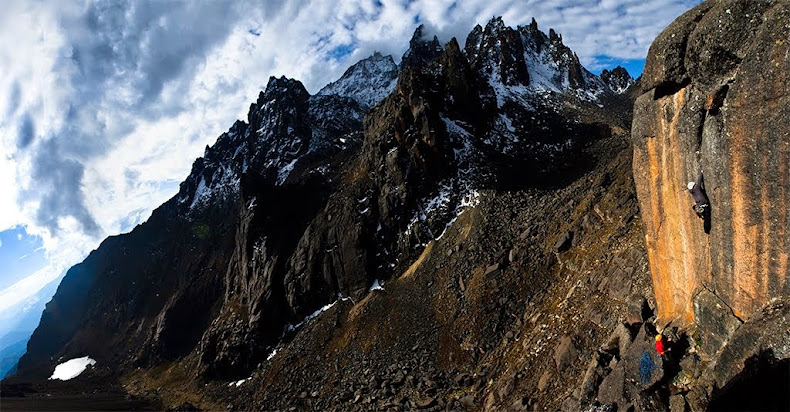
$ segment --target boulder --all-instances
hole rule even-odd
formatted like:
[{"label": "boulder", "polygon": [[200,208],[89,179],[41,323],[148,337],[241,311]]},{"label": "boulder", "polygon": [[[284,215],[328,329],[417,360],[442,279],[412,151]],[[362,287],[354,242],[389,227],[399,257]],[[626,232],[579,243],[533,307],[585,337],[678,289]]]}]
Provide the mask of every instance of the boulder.
[{"label": "boulder", "polygon": [[646,319],[646,316],[650,311],[647,301],[642,295],[636,293],[629,296],[626,301],[627,314],[626,318],[626,322],[631,325],[643,323]]},{"label": "boulder", "polygon": [[686,412],[686,403],[685,398],[680,393],[676,395],[670,396],[669,403],[670,408],[670,412]]},{"label": "boulder", "polygon": [[553,376],[550,370],[548,370],[542,374],[538,382],[538,390],[541,391],[545,390],[550,384]]},{"label": "boulder", "polygon": [[426,409],[432,407],[437,404],[437,400],[436,399],[431,397],[427,397],[420,400],[415,403],[415,406],[419,409]]},{"label": "boulder", "polygon": [[557,368],[560,373],[563,371],[575,361],[578,356],[578,352],[570,336],[564,336],[556,347],[555,350],[554,360]]},{"label": "boulder", "polygon": [[643,324],[634,340],[631,344],[626,352],[622,355],[620,363],[624,369],[625,377],[628,381],[636,382],[640,389],[650,388],[664,377],[663,360],[661,356],[656,352],[653,333],[647,333],[646,326]]},{"label": "boulder", "polygon": [[708,405],[710,400],[706,388],[698,386],[693,388],[685,395],[685,399],[688,406],[691,412],[704,412],[708,410]]},{"label": "boulder", "polygon": [[501,264],[498,262],[496,263],[494,263],[486,267],[485,272],[484,270],[484,275],[488,275],[493,273],[500,269],[501,268]]},{"label": "boulder", "polygon": [[606,371],[602,363],[604,362],[604,358],[601,354],[597,354],[590,362],[585,373],[579,390],[582,404],[586,406],[593,402],[596,396],[597,390],[606,373]]},{"label": "boulder", "polygon": [[702,360],[700,356],[695,353],[691,353],[682,358],[680,362],[681,373],[684,373],[693,378],[697,378],[701,375],[702,371]]},{"label": "boulder", "polygon": [[630,331],[623,323],[619,323],[614,330],[605,343],[601,346],[601,350],[605,351],[620,357],[625,354],[632,341],[632,336]]},{"label": "boulder", "polygon": [[731,309],[720,299],[714,294],[707,289],[703,288],[694,298],[694,312],[701,340],[701,347],[704,352],[710,355],[715,355],[718,351],[727,341],[735,330],[743,323],[733,314]]},{"label": "boulder", "polygon": [[459,398],[459,403],[463,406],[467,408],[476,408],[477,406],[475,402],[475,397],[473,394],[469,394]]},{"label": "boulder", "polygon": [[554,246],[555,251],[559,253],[565,252],[571,248],[574,236],[574,233],[571,231],[566,231],[561,235],[555,243]]},{"label": "boulder", "polygon": [[745,367],[750,360],[762,358],[769,358],[775,360],[790,359],[790,306],[790,298],[783,298],[775,301],[766,306],[760,313],[737,329],[727,343],[722,349],[712,370],[712,377],[717,387],[722,388],[726,386],[744,371]]},{"label": "boulder", "polygon": [[632,277],[620,268],[615,268],[610,274],[610,279],[608,283],[608,294],[614,299],[621,301],[627,300],[631,291]]},{"label": "boulder", "polygon": [[603,380],[598,390],[598,399],[601,403],[610,404],[615,404],[621,406],[628,402],[624,399],[625,391],[625,370],[621,363],[611,371]]}]

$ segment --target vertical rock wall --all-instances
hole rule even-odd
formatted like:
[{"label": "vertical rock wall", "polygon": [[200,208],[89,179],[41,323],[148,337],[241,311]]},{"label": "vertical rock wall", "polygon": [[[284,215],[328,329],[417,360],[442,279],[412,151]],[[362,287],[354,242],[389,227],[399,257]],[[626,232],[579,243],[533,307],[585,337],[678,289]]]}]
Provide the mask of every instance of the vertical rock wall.
[{"label": "vertical rock wall", "polygon": [[[790,241],[788,204],[790,200],[790,46],[790,1],[718,1],[704,3],[680,17],[659,35],[650,48],[643,76],[643,90],[635,105],[632,132],[634,143],[634,174],[640,205],[645,221],[646,239],[659,315],[663,319],[682,319],[686,324],[695,320],[692,302],[696,293],[706,287],[731,308],[734,315],[744,320],[775,297],[790,295],[787,278]],[[685,186],[704,170],[705,185],[711,204],[709,227],[692,210],[693,201]]]}]

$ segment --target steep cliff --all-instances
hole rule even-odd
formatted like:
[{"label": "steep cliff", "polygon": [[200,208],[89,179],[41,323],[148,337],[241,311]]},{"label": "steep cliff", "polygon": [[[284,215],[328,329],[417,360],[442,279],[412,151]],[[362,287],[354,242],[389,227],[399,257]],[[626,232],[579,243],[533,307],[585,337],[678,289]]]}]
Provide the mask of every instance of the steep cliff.
[{"label": "steep cliff", "polygon": [[[643,92],[635,102],[632,135],[634,146],[634,175],[641,209],[645,218],[646,239],[659,315],[664,321],[674,319],[690,325],[696,320],[704,335],[715,335],[705,309],[717,305],[741,320],[747,320],[774,298],[790,295],[788,252],[790,248],[790,217],[788,213],[790,174],[790,28],[790,5],[783,1],[720,1],[704,3],[683,15],[661,33],[650,48],[642,80]],[[700,220],[692,210],[693,200],[685,186],[704,172],[704,186],[710,201],[710,213]]]}]

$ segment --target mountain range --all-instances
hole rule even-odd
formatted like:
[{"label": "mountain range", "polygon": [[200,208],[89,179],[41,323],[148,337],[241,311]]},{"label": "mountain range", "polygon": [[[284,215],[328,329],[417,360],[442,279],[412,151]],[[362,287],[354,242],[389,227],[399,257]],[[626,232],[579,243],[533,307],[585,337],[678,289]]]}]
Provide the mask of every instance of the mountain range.
[{"label": "mountain range", "polygon": [[[397,410],[423,409],[702,410],[744,393],[743,376],[780,385],[788,356],[785,333],[787,288],[779,266],[760,265],[772,284],[764,289],[728,269],[753,253],[747,244],[726,238],[752,227],[743,222],[757,208],[783,228],[781,217],[764,203],[739,204],[759,183],[743,183],[738,176],[764,156],[723,138],[761,119],[787,115],[784,105],[747,120],[736,101],[753,104],[750,85],[772,99],[784,99],[768,82],[787,78],[787,59],[760,80],[741,71],[760,56],[779,56],[788,46],[770,41],[788,31],[776,22],[788,13],[785,3],[706,2],[680,17],[653,43],[642,78],[634,80],[621,66],[594,76],[554,30],[545,35],[536,22],[511,29],[499,17],[472,29],[462,47],[455,38],[444,44],[420,25],[400,61],[377,53],[352,65],[341,77],[311,96],[298,80],[272,77],[248,112],[198,158],[176,194],[129,234],[110,237],[65,276],[20,359],[16,374],[3,381],[3,396],[23,407],[54,393],[56,398],[75,391],[120,394],[137,408]],[[708,236],[690,210],[691,197],[677,190],[703,168],[716,220]],[[82,375],[65,383],[47,381],[57,364],[86,355],[97,362]],[[653,337],[662,332],[673,344],[670,358],[656,353]],[[727,150],[735,150],[734,168],[722,169],[713,156]],[[709,266],[712,279],[693,274],[684,261]],[[761,259],[779,256],[785,248],[779,246],[754,252]],[[788,163],[777,155],[768,158],[781,169]],[[722,19],[735,19],[730,27],[715,26]]]}]

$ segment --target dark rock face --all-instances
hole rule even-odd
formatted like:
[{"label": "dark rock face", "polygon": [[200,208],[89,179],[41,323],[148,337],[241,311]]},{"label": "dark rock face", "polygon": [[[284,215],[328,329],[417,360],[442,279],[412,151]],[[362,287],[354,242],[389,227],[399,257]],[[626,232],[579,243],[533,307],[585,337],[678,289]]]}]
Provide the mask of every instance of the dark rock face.
[{"label": "dark rock face", "polygon": [[[171,359],[185,354],[195,345],[212,314],[212,304],[221,294],[221,281],[216,275],[228,257],[224,249],[232,245],[232,227],[226,219],[234,214],[233,209],[219,202],[216,207],[225,213],[221,219],[197,212],[191,221],[176,214],[178,204],[174,198],[153,213],[149,220],[128,235],[109,238],[82,263],[70,269],[58,289],[57,297],[49,303],[19,365],[20,374],[44,378],[49,376],[53,367],[53,361],[64,355],[76,357],[89,353],[102,361],[120,364],[146,364],[150,361]],[[173,271],[169,276],[160,276],[163,266]],[[176,240],[172,238],[175,233],[183,234]]]},{"label": "dark rock face", "polygon": [[[278,200],[265,203],[269,221],[279,219],[280,231],[285,220],[292,225],[284,230],[297,229],[304,219],[304,206],[317,207],[325,191],[315,189],[315,180],[307,179],[292,190],[280,189],[294,170],[316,158],[327,160],[347,146],[359,145],[362,113],[355,102],[347,98],[332,96],[310,97],[299,81],[271,78],[266,90],[250,108],[249,123],[238,122],[195,162],[189,177],[181,185],[179,193],[153,213],[151,219],[127,235],[109,238],[81,264],[70,270],[43,316],[41,324],[28,346],[28,353],[21,361],[21,372],[43,377],[51,372],[53,356],[81,356],[88,352],[101,361],[111,361],[123,365],[146,365],[184,355],[194,348],[219,309],[218,302],[234,290],[226,275],[240,240],[236,222],[247,220],[253,196],[246,196],[250,186],[255,187],[254,194],[263,193]],[[260,331],[255,328],[239,328],[241,338]],[[261,291],[247,288],[249,295]],[[255,339],[246,339],[244,345],[250,345]]]},{"label": "dark rock face", "polygon": [[[634,173],[641,209],[645,217],[647,239],[659,316],[666,319],[680,319],[687,323],[694,321],[693,296],[704,285],[726,304],[738,318],[747,319],[773,298],[790,295],[788,279],[788,222],[785,210],[790,197],[783,188],[788,185],[788,160],[784,148],[788,143],[789,93],[788,27],[784,24],[790,12],[787,2],[756,2],[722,1],[704,3],[680,17],[659,36],[651,47],[642,79],[643,93],[635,103],[632,136],[634,143]],[[691,197],[684,188],[687,182],[692,181],[703,171],[710,203],[710,228],[693,214]]]},{"label": "dark rock face", "polygon": [[767,360],[777,365],[779,361],[790,359],[790,336],[788,332],[790,328],[790,302],[786,297],[772,302],[761,310],[752,318],[735,331],[720,353],[712,372],[713,381],[718,388],[725,388],[728,384],[735,385],[741,383],[738,374],[745,374],[741,378],[748,378],[749,374],[759,373],[759,368],[750,369],[751,363],[756,361]]}]

